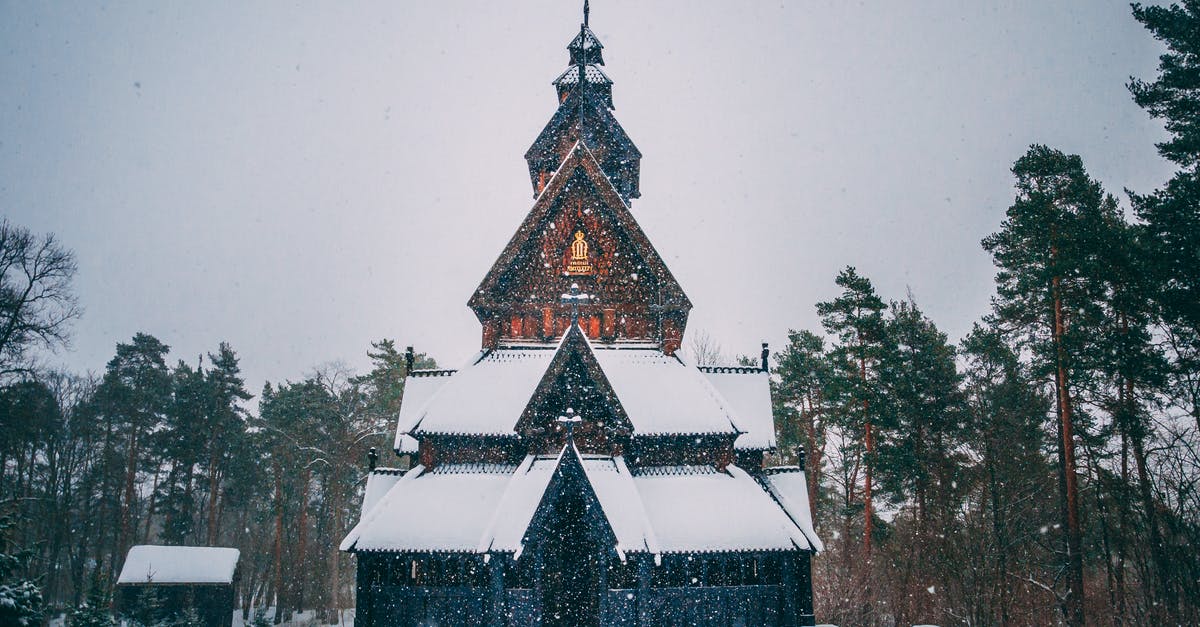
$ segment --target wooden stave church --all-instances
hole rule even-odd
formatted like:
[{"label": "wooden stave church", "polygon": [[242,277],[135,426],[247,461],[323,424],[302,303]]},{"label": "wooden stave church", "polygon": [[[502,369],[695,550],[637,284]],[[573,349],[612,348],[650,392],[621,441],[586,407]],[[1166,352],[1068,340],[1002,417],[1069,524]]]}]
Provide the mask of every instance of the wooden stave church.
[{"label": "wooden stave church", "polygon": [[536,202],[468,302],[482,325],[482,350],[460,370],[411,370],[408,376],[395,437],[395,453],[412,461],[409,470],[371,467],[359,521],[340,546],[358,557],[356,623],[364,627],[440,624],[471,625],[814,625],[810,557],[824,547],[814,532],[803,467],[764,468],[764,456],[776,448],[765,344],[761,367],[694,367],[677,356],[692,304],[629,211],[637,196],[641,154],[612,114],[612,82],[601,69],[603,46],[589,27],[586,2],[583,25],[568,47],[571,64],[554,82],[560,106],[526,154]]}]

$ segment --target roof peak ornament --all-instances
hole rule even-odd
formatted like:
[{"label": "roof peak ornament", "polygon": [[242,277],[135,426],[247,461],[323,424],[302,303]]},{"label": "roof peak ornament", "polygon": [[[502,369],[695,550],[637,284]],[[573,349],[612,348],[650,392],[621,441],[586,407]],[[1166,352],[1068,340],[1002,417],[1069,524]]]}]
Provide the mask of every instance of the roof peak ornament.
[{"label": "roof peak ornament", "polygon": [[568,407],[564,415],[560,416],[555,420],[566,429],[567,446],[573,445],[573,431],[575,426],[582,422],[582,417],[575,414],[573,408]]},{"label": "roof peak ornament", "polygon": [[578,324],[579,318],[579,310],[580,304],[586,304],[591,300],[591,296],[585,293],[581,293],[578,283],[572,283],[570,287],[570,291],[561,295],[560,301],[564,304],[570,305],[572,310],[572,324]]},{"label": "roof peak ornament", "polygon": [[588,0],[584,0],[583,11],[583,25],[587,28],[589,21],[589,12],[590,14],[589,4]]}]

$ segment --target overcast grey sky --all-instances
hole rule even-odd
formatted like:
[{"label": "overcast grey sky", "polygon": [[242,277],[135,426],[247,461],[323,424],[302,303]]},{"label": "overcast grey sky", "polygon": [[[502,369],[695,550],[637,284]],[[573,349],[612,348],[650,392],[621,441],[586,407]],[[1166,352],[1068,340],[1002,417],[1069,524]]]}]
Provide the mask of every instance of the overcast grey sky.
[{"label": "overcast grey sky", "polygon": [[[479,326],[464,303],[533,202],[522,155],[556,107],[552,81],[567,64],[565,46],[578,29],[581,1],[344,3],[221,2],[92,4],[0,1],[0,213],[38,232],[53,232],[79,256],[78,291],[87,313],[77,324],[73,348],[50,358],[75,370],[102,370],[117,344],[141,330],[156,335],[189,362],[224,339],[237,350],[253,393],[267,380],[297,379],[320,362],[340,359],[362,370],[369,341],[391,336],[456,367],[479,347]],[[663,2],[594,0],[591,25],[603,42],[619,120],[643,153],[641,193],[632,210],[695,304],[688,331],[704,329],[730,353],[755,353],[762,339],[782,347],[788,328],[817,328],[813,303],[834,296],[837,269],[852,263],[888,298],[902,298],[908,288],[939,325],[957,340],[988,309],[994,271],[978,240],[997,228],[1013,196],[1010,165],[1035,141],[1077,154],[1111,192],[1152,190],[1172,171],[1153,150],[1164,131],[1132,103],[1123,85],[1131,75],[1150,78],[1162,49],[1116,0],[968,2]]]}]

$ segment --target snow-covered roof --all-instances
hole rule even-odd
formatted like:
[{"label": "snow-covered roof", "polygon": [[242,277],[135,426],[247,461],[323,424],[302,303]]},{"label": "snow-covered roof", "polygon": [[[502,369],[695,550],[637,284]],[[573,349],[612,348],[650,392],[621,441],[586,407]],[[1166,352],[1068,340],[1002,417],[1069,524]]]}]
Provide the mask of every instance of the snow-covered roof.
[{"label": "snow-covered roof", "polygon": [[699,371],[656,349],[629,349],[592,345],[595,356],[634,426],[634,435],[709,434],[734,433],[739,422],[732,411]]},{"label": "snow-covered roof", "polygon": [[[734,465],[721,472],[709,466],[660,467],[639,470],[634,476],[621,457],[582,455],[579,461],[617,543],[614,548],[621,557],[630,552],[668,553],[806,549],[819,546],[759,483]],[[511,552],[519,558],[530,524],[563,458],[559,456],[527,456],[519,466],[487,465],[446,465],[427,473],[420,465],[403,476],[344,539],[340,549],[367,551],[438,551]]]},{"label": "snow-covered roof", "polygon": [[343,541],[341,549],[408,551],[475,551],[481,536],[515,469],[511,466],[485,465],[451,465],[439,466],[428,474],[420,464],[407,472],[351,531]]},{"label": "snow-covered roof", "polygon": [[419,441],[407,434],[398,434],[397,439],[398,443],[395,450],[400,454],[414,454],[419,452]]},{"label": "snow-covered roof", "polygon": [[746,450],[766,450],[775,448],[776,442],[770,388],[769,375],[760,369],[744,368],[720,368],[706,367],[701,369],[707,379],[717,390],[737,414],[739,428],[745,431],[735,442],[735,448]]},{"label": "snow-covered roof", "polygon": [[616,551],[620,554],[647,551],[656,554],[660,552],[658,541],[642,502],[631,473],[623,457],[585,456],[582,464],[588,480],[596,494],[610,527],[613,531],[617,541]]},{"label": "snow-covered roof", "polygon": [[513,552],[519,554],[525,533],[547,488],[561,457],[562,456],[527,456],[514,473],[484,533],[479,539],[477,550],[482,553],[489,550]]},{"label": "snow-covered roof", "polygon": [[[589,64],[585,66],[585,76],[588,83],[599,84],[612,84],[612,81],[598,66]],[[552,83],[556,85],[576,84],[578,80],[579,69],[577,65],[569,67]]]},{"label": "snow-covered roof", "polygon": [[599,47],[603,49],[603,46],[590,28],[591,27],[584,26],[581,33],[575,36],[568,45],[568,48],[577,48],[581,47],[581,42],[583,48],[588,50]]},{"label": "snow-covered roof", "polygon": [[513,429],[555,353],[552,346],[539,349],[498,349],[489,352],[448,379],[413,416],[413,433],[499,435],[514,435]]},{"label": "snow-covered roof", "polygon": [[136,545],[130,548],[117,581],[118,584],[226,584],[232,582],[240,555],[239,550],[234,548],[182,546]]},{"label": "snow-covered roof", "polygon": [[730,465],[723,473],[711,467],[677,467],[661,472],[650,469],[639,471],[634,480],[648,518],[662,552],[700,552],[807,549],[810,545],[805,535],[762,487],[740,468]]},{"label": "snow-covered roof", "polygon": [[410,432],[427,403],[444,384],[449,381],[454,371],[438,371],[439,376],[410,376],[405,379],[405,386],[398,418],[394,448],[401,452],[413,452],[402,450],[405,444],[404,437]]},{"label": "snow-covered roof", "polygon": [[374,470],[368,475],[362,504],[360,512],[360,520],[365,517],[402,476],[403,472],[397,469],[385,468],[379,468]]},{"label": "snow-covered roof", "polygon": [[[510,436],[558,351],[563,349],[563,339],[556,347],[546,344],[535,347],[503,347],[490,351],[452,376],[410,379],[406,385],[418,384],[407,390],[402,406],[396,441],[397,451],[410,452],[416,451],[416,442],[404,439],[409,434],[445,434]],[[588,346],[632,423],[634,436],[729,434],[748,430],[741,427],[743,420],[702,373],[658,349],[642,345],[619,345],[593,344],[588,340]],[[768,390],[766,419],[770,420]]]},{"label": "snow-covered roof", "polygon": [[771,494],[780,504],[808,539],[814,550],[824,551],[823,543],[816,534],[812,520],[806,476],[804,470],[796,466],[789,466],[767,469],[764,479]]}]

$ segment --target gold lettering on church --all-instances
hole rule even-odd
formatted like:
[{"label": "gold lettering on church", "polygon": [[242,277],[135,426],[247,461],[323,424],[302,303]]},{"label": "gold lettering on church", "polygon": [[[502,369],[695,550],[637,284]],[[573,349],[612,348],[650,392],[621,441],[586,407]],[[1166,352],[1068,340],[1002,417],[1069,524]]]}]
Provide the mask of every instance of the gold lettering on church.
[{"label": "gold lettering on church", "polygon": [[576,231],[574,235],[574,240],[570,246],[571,253],[566,265],[566,274],[571,275],[589,275],[593,274],[593,269],[589,261],[589,246],[582,231]]}]

